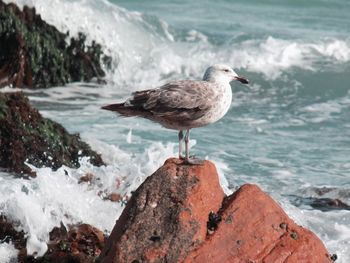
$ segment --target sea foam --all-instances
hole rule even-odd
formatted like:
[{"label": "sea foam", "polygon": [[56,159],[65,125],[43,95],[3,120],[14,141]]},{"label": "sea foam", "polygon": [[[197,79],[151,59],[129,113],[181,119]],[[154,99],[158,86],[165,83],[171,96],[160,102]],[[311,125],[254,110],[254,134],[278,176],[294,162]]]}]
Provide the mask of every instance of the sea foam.
[{"label": "sea foam", "polygon": [[[49,233],[55,226],[59,227],[61,223],[68,228],[71,224],[88,223],[108,233],[111,231],[124,206],[124,202],[137,187],[150,175],[163,164],[166,159],[174,155],[175,144],[169,143],[165,145],[161,143],[153,143],[140,154],[132,154],[124,152],[117,147],[92,138],[88,140],[95,150],[100,151],[107,165],[100,167],[96,167],[90,164],[87,158],[81,158],[81,168],[75,169],[64,166],[55,171],[49,168],[37,168],[28,164],[37,174],[37,177],[27,180],[17,178],[4,174],[0,176],[0,213],[5,215],[15,226],[17,231],[23,231],[27,237],[27,253],[37,256],[41,256],[46,252],[49,239]],[[103,199],[113,192],[120,194],[124,201],[120,202],[113,202]],[[79,183],[79,178],[87,174],[95,175],[90,183]],[[220,174],[220,179],[227,190],[227,183],[221,171]],[[218,163],[218,171],[226,170],[224,163]]]},{"label": "sea foam", "polygon": [[1,239],[0,241],[0,262],[5,263],[16,263],[17,261],[18,251],[17,251],[12,243],[1,243]]}]

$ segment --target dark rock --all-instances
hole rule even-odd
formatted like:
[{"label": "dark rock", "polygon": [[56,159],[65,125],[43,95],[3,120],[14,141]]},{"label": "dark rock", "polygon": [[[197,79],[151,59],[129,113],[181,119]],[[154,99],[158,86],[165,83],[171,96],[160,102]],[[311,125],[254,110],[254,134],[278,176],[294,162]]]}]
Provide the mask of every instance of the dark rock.
[{"label": "dark rock", "polygon": [[86,173],[84,176],[80,177],[78,182],[79,184],[84,183],[92,184],[90,183],[93,181],[94,177],[95,176],[91,173]]},{"label": "dark rock", "polygon": [[338,258],[339,257],[335,254],[332,254],[331,256],[330,254],[330,258],[334,263]]},{"label": "dark rock", "polygon": [[87,224],[83,224],[76,226],[72,227],[68,232],[62,224],[60,228],[55,228],[51,231],[50,236],[50,241],[48,245],[48,250],[43,257],[39,258],[34,262],[50,262],[54,263],[67,262],[72,262],[85,263],[94,262],[101,252],[105,242],[105,238],[104,233],[92,226]]},{"label": "dark rock", "polygon": [[236,262],[331,262],[329,254],[322,243],[312,232],[297,225],[288,217],[277,203],[255,185],[244,185],[232,195],[223,199],[224,195],[218,181],[218,176],[214,165],[206,160],[203,165],[186,165],[177,159],[170,159],[141,185],[133,194],[107,241],[99,259],[103,262],[113,263],[122,262],[207,262],[215,263]]},{"label": "dark rock", "polygon": [[69,232],[62,223],[60,228],[56,227],[50,232],[50,239],[47,252],[41,257],[35,258],[32,256],[27,255],[26,248],[26,235],[22,232],[17,232],[14,227],[12,222],[8,221],[5,216],[0,216],[0,243],[6,242],[9,243],[10,241],[14,244],[15,248],[19,250],[18,261],[20,263],[70,263],[74,262],[81,263],[91,263],[96,262],[96,259],[100,254],[105,242],[105,236],[100,230],[87,224],[82,224],[70,227]]},{"label": "dark rock", "polygon": [[314,192],[320,196],[322,196],[333,191],[337,190],[337,188],[331,187],[323,187],[319,188],[313,187],[312,190],[313,188]]},{"label": "dark rock", "polygon": [[293,199],[291,201],[294,205],[299,206],[309,206],[315,209],[320,210],[324,212],[336,210],[350,210],[350,205],[346,204],[346,203],[339,199],[326,198],[310,197],[291,196]]},{"label": "dark rock", "polygon": [[14,3],[6,4],[0,0],[0,87],[7,85],[12,85],[18,87],[40,88],[61,85],[74,81],[89,81],[93,78],[101,78],[105,76],[102,65],[103,64],[108,68],[111,64],[111,58],[103,54],[101,45],[93,41],[90,46],[86,44],[86,36],[80,32],[77,38],[71,38],[69,44],[65,44],[69,33],[65,34],[58,31],[55,27],[48,24],[37,15],[34,8],[24,7],[22,12]]},{"label": "dark rock", "polygon": [[318,209],[322,211],[341,210],[350,210],[350,205],[349,205],[338,199],[324,198],[310,198],[311,200],[311,204],[310,204],[313,208]]},{"label": "dark rock", "polygon": [[1,215],[0,216],[0,243],[12,243],[16,249],[20,251],[19,254],[21,255],[26,254],[26,241],[25,234],[22,230],[21,232],[16,231],[14,226],[12,222],[8,220],[5,216]]},{"label": "dark rock", "polygon": [[217,229],[218,225],[218,224],[221,220],[221,216],[219,214],[212,212],[209,213],[209,218],[207,224],[208,233],[210,233],[210,234]]},{"label": "dark rock", "polygon": [[37,167],[52,167],[54,170],[64,165],[71,167],[79,167],[79,158],[85,156],[90,157],[90,162],[95,165],[100,166],[103,162],[100,155],[95,152],[85,143],[81,141],[79,135],[75,134],[71,135],[58,123],[42,117],[38,111],[30,106],[28,99],[21,92],[15,93],[0,93],[0,167],[4,168],[8,171],[12,171],[21,175],[26,174],[33,175],[31,169],[23,162],[27,162]]}]

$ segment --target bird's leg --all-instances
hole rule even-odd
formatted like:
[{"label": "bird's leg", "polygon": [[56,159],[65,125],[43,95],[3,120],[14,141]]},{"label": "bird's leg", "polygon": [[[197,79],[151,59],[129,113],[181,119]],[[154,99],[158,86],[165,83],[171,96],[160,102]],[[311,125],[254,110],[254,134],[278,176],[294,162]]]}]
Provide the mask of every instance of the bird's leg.
[{"label": "bird's leg", "polygon": [[181,129],[178,134],[179,144],[179,159],[183,159],[182,152],[182,146],[184,135],[183,136],[183,132]]},{"label": "bird's leg", "polygon": [[185,139],[185,161],[187,164],[198,165],[203,164],[204,161],[196,158],[194,157],[190,157],[189,154],[189,143],[190,129],[188,129],[186,130]]},{"label": "bird's leg", "polygon": [[189,141],[190,129],[188,129],[186,130],[185,139],[185,156],[186,160],[189,160]]}]

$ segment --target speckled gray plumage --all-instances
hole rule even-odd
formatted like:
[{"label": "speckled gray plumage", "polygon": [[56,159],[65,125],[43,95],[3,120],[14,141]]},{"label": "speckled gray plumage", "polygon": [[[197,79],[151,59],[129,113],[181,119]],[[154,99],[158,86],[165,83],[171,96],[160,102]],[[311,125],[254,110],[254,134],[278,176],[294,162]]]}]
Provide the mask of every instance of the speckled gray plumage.
[{"label": "speckled gray plumage", "polygon": [[133,93],[133,95],[126,103],[124,106],[137,109],[136,115],[150,119],[159,123],[166,127],[177,129],[186,128],[187,126],[191,126],[190,123],[203,117],[212,107],[217,101],[218,103],[221,95],[218,91],[220,90],[217,86],[217,84],[205,81],[182,80],[171,82],[157,89],[146,90]]},{"label": "speckled gray plumage", "polygon": [[[202,81],[186,80],[172,81],[156,89],[152,89],[134,92],[124,103],[113,104],[102,107],[104,109],[118,112],[121,115],[127,117],[136,116],[146,118],[158,123],[167,128],[174,129],[179,131],[179,157],[182,158],[181,153],[182,150],[181,145],[183,139],[185,140],[186,152],[186,161],[190,163],[189,150],[188,142],[190,129],[204,126],[217,121],[223,117],[230,108],[232,97],[230,82],[236,80],[246,84],[249,81],[237,75],[229,66],[223,65],[215,65],[207,68]],[[185,129],[186,135],[182,136]]]}]

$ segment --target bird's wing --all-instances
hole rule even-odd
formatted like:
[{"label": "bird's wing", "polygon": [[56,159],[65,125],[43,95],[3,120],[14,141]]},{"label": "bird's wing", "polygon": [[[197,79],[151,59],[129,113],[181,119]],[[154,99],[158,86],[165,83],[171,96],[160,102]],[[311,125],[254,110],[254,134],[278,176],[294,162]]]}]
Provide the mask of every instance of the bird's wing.
[{"label": "bird's wing", "polygon": [[158,89],[148,90],[135,92],[133,97],[129,102],[134,106],[141,107],[155,115],[169,118],[170,119],[184,119],[184,121],[198,118],[204,115],[206,110],[217,100],[217,94],[213,88],[215,84],[204,81],[194,81],[187,80],[183,81],[177,81],[166,84]]}]

